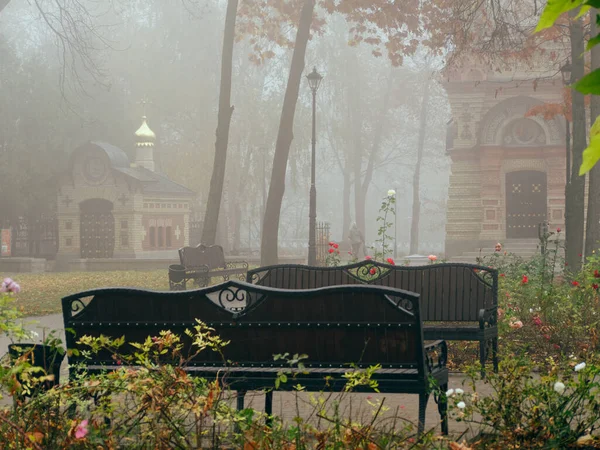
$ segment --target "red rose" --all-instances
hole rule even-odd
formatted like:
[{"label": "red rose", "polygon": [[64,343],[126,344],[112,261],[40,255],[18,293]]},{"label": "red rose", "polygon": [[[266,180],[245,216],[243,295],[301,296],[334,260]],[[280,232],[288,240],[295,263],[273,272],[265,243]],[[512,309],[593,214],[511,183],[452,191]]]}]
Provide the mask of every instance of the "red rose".
[{"label": "red rose", "polygon": [[551,338],[552,337],[548,334],[544,334],[543,337],[547,340],[549,341]]},{"label": "red rose", "polygon": [[560,348],[560,345],[556,344],[553,344],[553,346],[556,350],[560,350],[561,346]]},{"label": "red rose", "polygon": [[334,246],[335,245],[334,242],[329,242],[328,246],[329,245],[330,246]]},{"label": "red rose", "polygon": [[352,255],[352,252],[350,251],[347,252],[349,253],[347,254]]},{"label": "red rose", "polygon": [[578,281],[574,281],[573,280],[572,285],[575,287],[579,286],[579,282]]},{"label": "red rose", "polygon": [[505,277],[505,275],[506,274],[502,273],[501,272],[500,277]]},{"label": "red rose", "polygon": [[339,246],[339,244],[335,243],[333,243],[333,246],[336,250]]},{"label": "red rose", "polygon": [[537,316],[533,318],[533,322],[537,327],[538,325],[538,327],[542,325],[542,321],[540,317],[538,316]]},{"label": "red rose", "polygon": [[582,257],[582,254],[581,253],[577,256]]},{"label": "red rose", "polygon": [[557,233],[559,233],[561,232],[561,228],[559,228],[561,227],[557,228],[556,232],[557,230]]},{"label": "red rose", "polygon": [[596,269],[594,272],[594,277],[596,278],[600,278],[600,271]]},{"label": "red rose", "polygon": [[373,258],[370,256],[365,256],[365,260],[370,260]]},{"label": "red rose", "polygon": [[523,275],[522,278],[522,284],[527,284],[529,280],[527,275]]},{"label": "red rose", "polygon": [[333,248],[329,248],[328,252],[330,253],[330,254],[334,252],[334,249]]},{"label": "red rose", "polygon": [[376,270],[375,267],[372,267],[369,272],[371,275],[375,275],[376,274]]},{"label": "red rose", "polygon": [[595,283],[593,285],[592,283],[592,288],[596,290],[598,289],[599,285]]},{"label": "red rose", "polygon": [[394,258],[389,257],[391,258],[387,258],[387,260],[388,264],[393,265],[395,265],[395,263],[393,259]]}]

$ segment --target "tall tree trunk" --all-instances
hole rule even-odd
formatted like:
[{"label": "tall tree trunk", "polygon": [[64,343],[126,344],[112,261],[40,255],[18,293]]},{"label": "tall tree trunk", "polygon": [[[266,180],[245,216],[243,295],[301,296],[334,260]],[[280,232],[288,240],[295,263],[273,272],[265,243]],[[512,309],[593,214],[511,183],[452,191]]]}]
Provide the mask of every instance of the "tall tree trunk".
[{"label": "tall tree trunk", "polygon": [[230,105],[231,99],[233,52],[235,33],[235,26],[238,4],[238,0],[228,0],[225,23],[223,44],[218,119],[216,132],[215,153],[213,169],[208,197],[201,242],[206,245],[211,245],[215,243],[225,175],[227,151],[231,119],[234,107]]},{"label": "tall tree trunk", "polygon": [[240,254],[241,244],[242,215],[240,207],[239,202],[236,201],[234,205],[232,205],[233,215],[233,232],[232,253],[237,255]]},{"label": "tall tree trunk", "polygon": [[265,212],[261,244],[261,265],[270,265],[278,263],[278,235],[282,201],[285,190],[285,177],[290,147],[293,139],[293,126],[301,79],[305,64],[304,60],[312,22],[315,0],[305,0],[300,17],[287,86],[283,104],[274,157],[271,179]]},{"label": "tall tree trunk", "polygon": [[430,83],[429,77],[425,82],[420,119],[420,125],[417,152],[417,159],[414,173],[412,186],[413,190],[413,197],[410,242],[410,255],[418,254],[419,248],[419,232],[420,210],[420,176],[426,131],[427,123],[427,112],[429,99]]},{"label": "tall tree trunk", "polygon": [[[589,182],[587,216],[585,247],[585,255],[589,257],[596,248],[597,250],[600,239],[600,165],[596,164],[591,170],[588,175]],[[590,123],[593,124],[596,119],[600,116],[600,97],[592,94],[590,109]],[[591,51],[591,69],[592,71],[600,68],[600,46],[594,46]],[[596,22],[597,9],[592,9],[590,12],[591,33],[592,37],[598,35],[599,28]]]},{"label": "tall tree trunk", "polygon": [[[572,90],[572,172],[570,182],[566,187],[566,249],[566,259],[568,266],[572,272],[578,271],[581,264],[581,255],[583,251],[584,225],[584,201],[585,177],[580,177],[578,173],[582,160],[582,153],[586,146],[586,126],[584,96],[576,90]],[[571,82],[576,82],[584,76],[584,60],[582,56],[584,52],[584,39],[581,19],[574,19],[578,11],[576,10],[570,13],[571,22],[569,27],[571,46],[572,67]]]},{"label": "tall tree trunk", "polygon": [[343,172],[343,185],[342,212],[343,216],[342,227],[342,242],[347,244],[349,239],[349,231],[351,224],[350,206],[351,186],[350,174],[347,166]]},{"label": "tall tree trunk", "polygon": [[355,221],[359,230],[362,232],[366,240],[366,232],[365,225],[366,227],[365,210],[365,200],[362,188],[362,148],[360,144],[360,140],[355,140],[354,149],[353,167],[354,175],[354,186],[355,196],[354,200],[355,212]]},{"label": "tall tree trunk", "polygon": [[[389,74],[387,86],[382,101],[382,105],[374,132],[372,136],[373,141],[364,177],[361,176],[362,168],[362,149],[360,145],[360,135],[362,128],[362,122],[356,123],[355,133],[357,133],[355,140],[356,144],[355,151],[355,190],[356,198],[355,203],[357,222],[358,228],[366,235],[366,213],[365,209],[368,192],[373,175],[374,169],[381,146],[386,118],[389,107],[389,101],[391,97],[391,92],[393,84],[393,68]],[[359,118],[359,112],[363,109],[358,106],[352,109],[353,116]]]}]

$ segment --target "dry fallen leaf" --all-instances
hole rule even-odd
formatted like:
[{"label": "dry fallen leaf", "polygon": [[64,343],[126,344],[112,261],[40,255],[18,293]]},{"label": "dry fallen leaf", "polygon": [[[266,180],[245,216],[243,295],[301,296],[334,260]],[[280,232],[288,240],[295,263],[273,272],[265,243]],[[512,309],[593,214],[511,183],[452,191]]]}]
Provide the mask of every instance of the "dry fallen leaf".
[{"label": "dry fallen leaf", "polygon": [[472,450],[472,448],[467,446],[464,442],[462,444],[455,442],[453,442],[449,444],[449,448],[452,450]]}]

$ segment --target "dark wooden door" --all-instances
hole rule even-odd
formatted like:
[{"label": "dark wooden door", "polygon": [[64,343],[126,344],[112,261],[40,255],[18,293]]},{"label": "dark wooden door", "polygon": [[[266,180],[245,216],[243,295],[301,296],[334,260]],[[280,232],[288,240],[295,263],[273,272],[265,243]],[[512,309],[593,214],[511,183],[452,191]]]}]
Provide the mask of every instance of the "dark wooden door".
[{"label": "dark wooden door", "polygon": [[112,213],[112,203],[106,201],[94,200],[85,201],[81,206],[80,217],[80,250],[81,258],[111,258],[113,255],[115,240],[115,232],[114,217]]},{"label": "dark wooden door", "polygon": [[537,171],[519,171],[506,174],[506,203],[507,225],[506,234],[508,238],[538,238],[538,225],[542,222],[546,220],[547,212],[547,186],[546,173]]}]

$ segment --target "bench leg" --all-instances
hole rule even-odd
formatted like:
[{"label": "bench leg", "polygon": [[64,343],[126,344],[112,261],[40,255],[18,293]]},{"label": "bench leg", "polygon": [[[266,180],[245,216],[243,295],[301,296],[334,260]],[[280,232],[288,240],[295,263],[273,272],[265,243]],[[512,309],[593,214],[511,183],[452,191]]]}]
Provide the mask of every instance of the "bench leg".
[{"label": "bench leg", "polygon": [[485,375],[486,353],[486,341],[483,339],[479,341],[479,353],[481,369],[481,377],[485,379]]},{"label": "bench leg", "polygon": [[272,408],[273,396],[273,392],[274,391],[270,390],[266,392],[265,397],[265,413],[267,416],[266,420],[266,424],[269,428],[272,424]]},{"label": "bench leg", "polygon": [[492,341],[492,353],[494,372],[498,374],[498,337],[494,337]]},{"label": "bench leg", "polygon": [[240,411],[244,409],[244,403],[246,392],[247,391],[237,391],[237,410]]},{"label": "bench leg", "polygon": [[419,396],[419,408],[418,435],[421,436],[424,431],[426,411],[429,395],[428,393],[420,393]]},{"label": "bench leg", "polygon": [[440,385],[440,392],[438,398],[437,397],[438,409],[441,420],[441,427],[443,435],[448,435],[448,402],[447,398],[445,394],[448,389],[448,384]]}]

